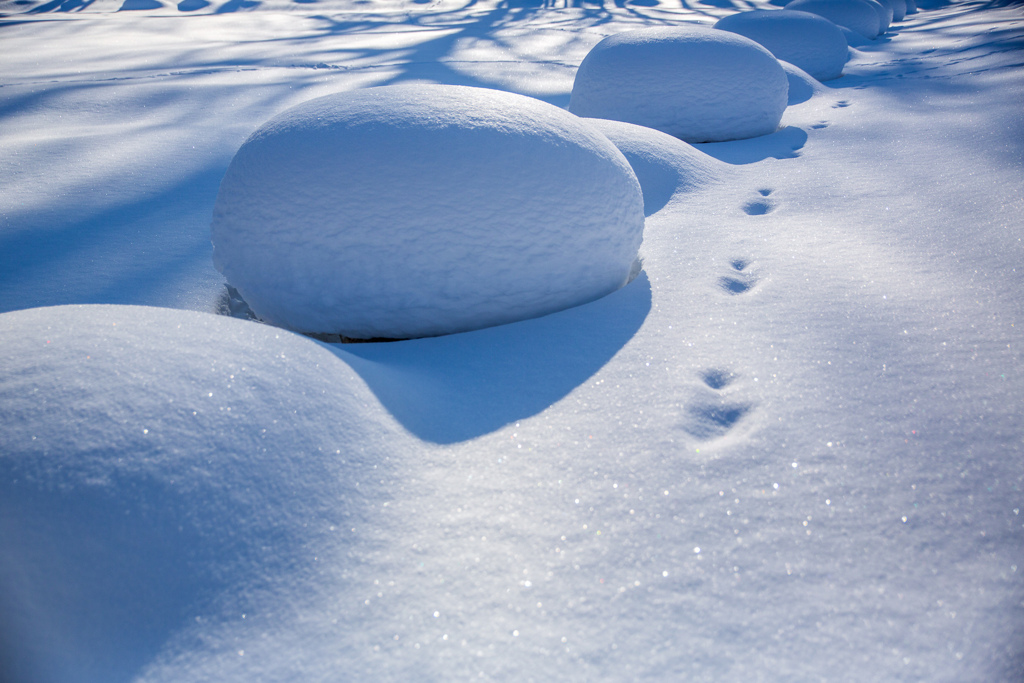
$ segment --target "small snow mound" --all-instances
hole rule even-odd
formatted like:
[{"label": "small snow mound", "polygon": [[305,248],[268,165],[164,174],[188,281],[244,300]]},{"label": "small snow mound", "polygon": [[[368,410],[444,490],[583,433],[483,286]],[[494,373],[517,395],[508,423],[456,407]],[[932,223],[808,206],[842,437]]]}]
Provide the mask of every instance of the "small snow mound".
[{"label": "small snow mound", "polygon": [[583,60],[575,77],[569,109],[579,116],[617,120],[657,129],[690,142],[725,141],[769,134],[777,129],[787,102],[787,82],[783,70],[772,54],[749,38],[699,25],[681,25],[675,27],[634,30],[609,36],[596,45]]},{"label": "small snow mound", "polygon": [[591,301],[626,284],[641,241],[644,217],[641,189],[625,158],[607,139],[568,112],[538,100],[506,92],[458,86],[408,85],[340,93],[306,102],[277,116],[250,136],[232,160],[217,197],[212,228],[215,264],[260,319],[292,330],[357,338],[410,338],[463,331],[535,317]]},{"label": "small snow mound", "polygon": [[658,130],[624,122],[605,119],[585,119],[608,138],[624,155],[636,174],[643,191],[645,214],[650,215],[666,205],[673,195],[697,190],[716,180],[721,176],[723,163],[698,150],[689,144]]},{"label": "small snow mound", "polygon": [[365,500],[395,429],[356,373],[318,343],[279,329],[208,314],[143,307],[92,305],[32,309],[0,315],[0,528],[0,603],[14,609],[4,617],[26,662],[15,663],[47,680],[129,680],[191,617],[226,601],[247,600],[270,588],[263,578],[284,569],[300,571],[329,536],[328,525],[355,526],[367,518]]},{"label": "small snow mound", "polygon": [[715,24],[715,28],[732,32],[747,37],[765,47],[777,58],[795,65],[820,81],[839,77],[848,57],[848,46],[842,31],[831,21],[814,13],[791,10],[757,10],[738,13],[721,19]]},{"label": "small snow mound", "polygon": [[789,95],[788,102],[790,106],[808,101],[815,95],[827,90],[820,82],[805,71],[787,61],[779,60],[787,76],[789,87]]},{"label": "small snow mound", "polygon": [[786,5],[786,9],[811,13],[826,18],[839,26],[847,28],[868,39],[875,39],[881,31],[881,19],[878,13],[868,0],[794,0]]}]

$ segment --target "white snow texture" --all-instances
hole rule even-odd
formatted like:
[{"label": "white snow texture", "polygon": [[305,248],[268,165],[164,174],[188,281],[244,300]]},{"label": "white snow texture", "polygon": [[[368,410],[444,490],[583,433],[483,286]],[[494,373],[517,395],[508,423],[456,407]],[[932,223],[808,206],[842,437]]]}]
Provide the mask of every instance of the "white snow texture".
[{"label": "white snow texture", "polygon": [[638,125],[606,119],[586,119],[603,134],[622,152],[633,169],[642,187],[646,215],[652,214],[664,206],[677,193],[682,194],[705,186],[721,176],[723,163],[699,151],[691,145],[660,131]]},{"label": "white snow texture", "polygon": [[893,6],[889,0],[865,0],[874,8],[879,17],[880,26],[879,33],[883,34],[887,31],[893,20],[894,16]]},{"label": "white snow texture", "polygon": [[168,625],[179,623],[182,609],[204,603],[227,588],[240,613],[251,610],[251,593],[273,590],[264,577],[285,566],[301,571],[313,556],[303,549],[314,542],[322,548],[332,524],[351,528],[358,517],[368,472],[385,459],[380,444],[385,433],[366,406],[368,393],[358,377],[315,342],[280,329],[202,313],[137,306],[86,305],[32,309],[0,315],[0,533],[0,605],[15,661],[0,664],[0,673],[14,671],[17,680],[69,680],[124,680],[166,643]]},{"label": "white snow texture", "polygon": [[724,141],[765,135],[776,131],[787,104],[787,79],[777,60],[765,48],[742,36],[693,24],[682,24],[674,27],[642,29],[615,34],[604,39],[589,52],[578,69],[573,86],[569,109],[579,116],[617,120],[657,129],[690,142]]},{"label": "white snow texture", "polygon": [[875,38],[883,31],[880,14],[869,0],[794,0],[786,5],[786,9],[816,14],[869,39]]},{"label": "white snow texture", "polygon": [[818,15],[794,10],[756,10],[734,14],[724,18],[715,23],[715,28],[732,32],[753,40],[767,49],[777,58],[795,65],[821,81],[833,79],[840,76],[848,57],[848,44],[841,30],[832,22]]},{"label": "white snow texture", "polygon": [[641,189],[626,160],[610,142],[580,119],[553,105],[517,94],[463,86],[408,85],[339,93],[309,101],[282,113],[255,132],[237,152],[221,184],[212,225],[215,264],[261,319],[297,331],[361,338],[408,338],[464,331],[544,315],[598,298],[626,284],[641,241],[644,221]]}]

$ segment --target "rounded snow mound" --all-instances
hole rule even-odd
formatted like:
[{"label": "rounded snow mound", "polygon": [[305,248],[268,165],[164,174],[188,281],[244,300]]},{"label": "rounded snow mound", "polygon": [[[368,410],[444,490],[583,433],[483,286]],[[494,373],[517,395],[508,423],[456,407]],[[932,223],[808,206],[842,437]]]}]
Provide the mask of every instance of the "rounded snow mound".
[{"label": "rounded snow mound", "polygon": [[849,54],[848,44],[841,30],[832,22],[819,15],[795,10],[758,10],[738,13],[719,20],[713,27],[747,37],[769,50],[776,58],[793,64],[820,81],[836,78],[840,76]]},{"label": "rounded snow mound", "polygon": [[622,152],[633,169],[643,190],[645,213],[650,215],[666,205],[675,194],[696,191],[715,181],[721,176],[723,163],[675,137],[654,129],[623,122],[605,119],[587,119],[587,122],[599,130]]},{"label": "rounded snow mound", "polygon": [[383,412],[354,371],[318,343],[280,329],[208,314],[143,307],[92,305],[33,309],[0,315],[0,526],[0,603],[14,610],[6,617],[15,648],[26,660],[12,665],[29,673],[24,680],[128,680],[188,621],[225,600],[245,603],[270,587],[264,578],[284,570],[314,569],[311,552],[329,542],[331,525],[348,528],[367,518],[365,499],[390,442]]},{"label": "rounded snow mound", "polygon": [[883,30],[879,13],[868,0],[794,0],[786,5],[787,10],[798,11],[815,14],[827,19],[837,25],[849,29],[866,38],[873,39]]},{"label": "rounded snow mound", "polygon": [[413,85],[373,88],[321,97],[286,111],[256,130],[235,155],[221,184],[213,219],[214,263],[260,318],[273,324],[308,333],[336,334],[356,338],[411,338],[464,331],[535,317],[591,301],[620,288],[628,281],[642,237],[644,219],[641,189],[625,158],[608,140],[572,114],[539,100],[500,91],[457,86]]},{"label": "rounded snow mound", "polygon": [[784,71],[770,52],[750,39],[731,33],[697,25],[682,25],[677,27],[641,29],[609,36],[596,45],[585,57],[576,74],[569,109],[579,116],[623,121],[656,129],[690,142],[726,141],[769,134],[777,129],[787,102],[787,81]]},{"label": "rounded snow mound", "polygon": [[893,21],[894,15],[893,6],[889,0],[864,0],[872,5],[879,17],[880,24],[879,33],[882,34],[886,32]]},{"label": "rounded snow mound", "polygon": [[902,21],[908,12],[906,0],[888,0],[892,7],[893,13],[892,21]]},{"label": "rounded snow mound", "polygon": [[790,106],[805,102],[820,93],[826,91],[826,87],[822,83],[800,68],[781,59],[780,64],[786,73],[788,81],[789,91],[788,103]]}]

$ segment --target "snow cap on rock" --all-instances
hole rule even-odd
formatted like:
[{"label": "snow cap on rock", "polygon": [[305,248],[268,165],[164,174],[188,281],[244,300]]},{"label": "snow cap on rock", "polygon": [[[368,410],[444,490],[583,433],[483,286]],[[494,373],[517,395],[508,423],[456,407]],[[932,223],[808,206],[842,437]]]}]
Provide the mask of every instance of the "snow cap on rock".
[{"label": "snow cap on rock", "polygon": [[831,21],[813,13],[791,10],[756,10],[734,14],[719,20],[714,27],[741,35],[753,40],[767,49],[777,58],[795,65],[817,79],[823,81],[839,77],[848,58],[849,52],[847,42],[841,30]]},{"label": "snow cap on rock", "polygon": [[879,33],[884,34],[888,29],[892,22],[894,15],[893,6],[889,0],[864,0],[872,5],[879,17],[880,24]]},{"label": "snow cap on rock", "polygon": [[906,0],[888,0],[892,7],[893,13],[892,21],[896,22],[901,21],[905,18],[908,9]]},{"label": "snow cap on rock", "polygon": [[728,32],[693,24],[635,30],[609,36],[596,45],[583,60],[576,74],[569,109],[579,116],[617,120],[657,129],[690,142],[726,141],[769,134],[777,129],[787,102],[787,80],[782,68],[770,52],[750,39]]},{"label": "snow cap on rock", "polygon": [[794,0],[786,5],[786,9],[812,13],[823,17],[842,27],[849,29],[866,38],[873,39],[883,30],[879,13],[868,0]]},{"label": "snow cap on rock", "polygon": [[641,189],[625,158],[606,138],[577,117],[553,105],[521,95],[478,88],[421,84],[383,87],[334,94],[298,105],[266,123],[243,144],[228,168],[217,199],[212,226],[215,264],[262,320],[298,331],[362,338],[407,338],[458,332],[535,317],[591,301],[627,283],[641,242],[644,218]]}]

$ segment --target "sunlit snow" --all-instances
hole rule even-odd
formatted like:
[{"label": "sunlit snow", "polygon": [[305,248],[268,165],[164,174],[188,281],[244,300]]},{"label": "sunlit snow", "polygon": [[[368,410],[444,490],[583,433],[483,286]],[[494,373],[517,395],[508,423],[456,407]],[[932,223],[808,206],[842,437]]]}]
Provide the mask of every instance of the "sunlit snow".
[{"label": "sunlit snow", "polygon": [[580,122],[617,145],[640,181],[646,214],[639,274],[609,295],[549,315],[457,334],[386,343],[327,343],[247,319],[247,310],[212,263],[211,222],[221,180],[244,141],[273,117],[316,97],[386,85],[434,83],[504,90],[567,108],[577,67],[603,38],[634,29],[714,23],[743,9],[778,11],[780,4],[732,1],[604,3],[310,0],[0,0],[0,679],[5,682],[594,680],[1014,682],[1024,678],[1024,391],[1018,322],[1023,325],[1024,17],[1019,3],[928,0],[870,40],[845,30],[850,52],[841,77],[822,83],[788,65],[789,102],[774,133],[695,146],[622,121]]}]

